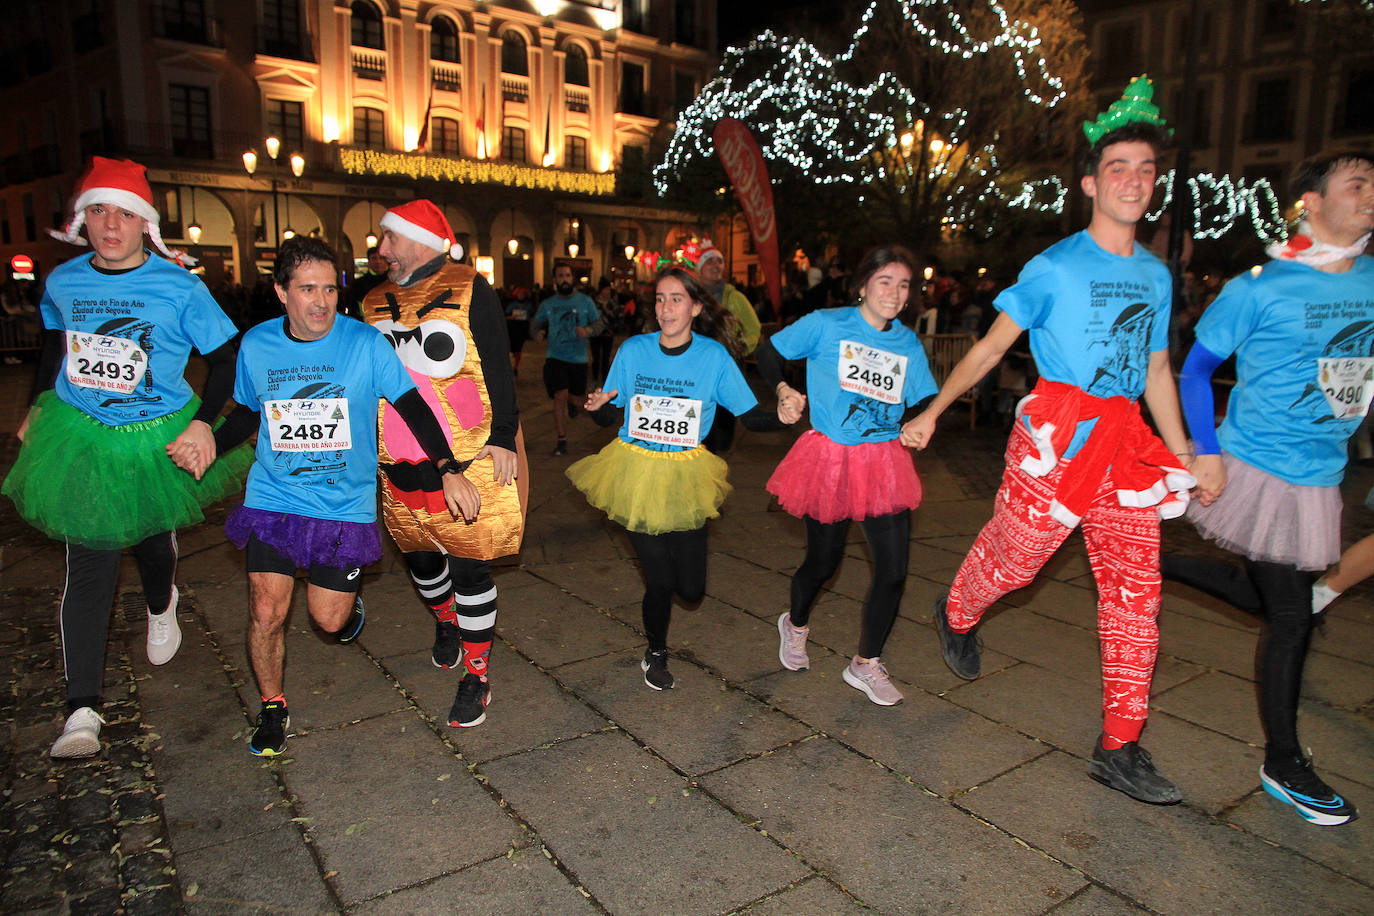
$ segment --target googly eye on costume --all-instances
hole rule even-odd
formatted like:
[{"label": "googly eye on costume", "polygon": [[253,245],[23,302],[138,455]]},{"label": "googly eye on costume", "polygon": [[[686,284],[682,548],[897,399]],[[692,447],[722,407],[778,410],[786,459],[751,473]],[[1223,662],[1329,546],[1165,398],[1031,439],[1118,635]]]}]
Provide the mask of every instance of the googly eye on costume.
[{"label": "googly eye on costume", "polygon": [[374,323],[376,327],[389,339],[405,367],[430,378],[445,378],[459,373],[466,356],[466,338],[461,328],[449,321],[441,319],[424,320],[413,329],[393,320],[385,319]]}]

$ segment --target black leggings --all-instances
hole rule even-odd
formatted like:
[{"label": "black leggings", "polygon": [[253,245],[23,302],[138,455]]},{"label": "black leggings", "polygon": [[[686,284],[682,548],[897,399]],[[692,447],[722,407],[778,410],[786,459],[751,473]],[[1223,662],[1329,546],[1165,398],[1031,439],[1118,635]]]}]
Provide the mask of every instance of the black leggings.
[{"label": "black leggings", "polygon": [[[69,542],[67,546],[67,573],[60,611],[63,654],[69,711],[85,706],[99,705],[104,672],[104,660],[109,624],[122,549],[97,550]],[[150,536],[134,547],[145,596],[150,610],[160,613],[166,610],[170,602],[177,555],[174,532],[162,532]]]},{"label": "black leggings", "polygon": [[627,531],[639,559],[645,582],[645,592],[642,602],[642,618],[650,649],[654,651],[665,651],[674,593],[686,603],[698,603],[705,595],[707,549],[706,528],[702,527],[694,530],[669,532],[656,535]]},{"label": "black leggings", "polygon": [[[864,519],[859,522],[868,544],[872,558],[873,576],[864,604],[858,654],[862,658],[879,658],[895,620],[907,575],[910,526],[910,512],[903,512]],[[843,520],[830,524],[824,524],[810,517],[805,517],[807,542],[805,558],[792,579],[790,620],[795,627],[806,627],[819,590],[835,573],[843,556],[850,520]]]},{"label": "black leggings", "polygon": [[1296,730],[1296,716],[1305,658],[1312,626],[1311,593],[1314,574],[1297,569],[1294,565],[1263,562],[1243,558],[1243,568],[1221,560],[1184,556],[1166,556],[1160,567],[1164,577],[1190,585],[1252,614],[1263,614],[1265,621],[1257,662],[1260,685],[1261,713],[1267,736],[1266,761],[1276,765],[1302,753]]}]

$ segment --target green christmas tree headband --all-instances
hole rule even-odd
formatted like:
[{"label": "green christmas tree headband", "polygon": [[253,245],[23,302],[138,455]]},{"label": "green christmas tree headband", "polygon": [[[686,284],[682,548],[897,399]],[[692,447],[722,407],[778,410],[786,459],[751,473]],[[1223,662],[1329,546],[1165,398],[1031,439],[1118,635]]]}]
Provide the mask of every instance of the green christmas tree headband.
[{"label": "green christmas tree headband", "polygon": [[1153,124],[1170,134],[1157,106],[1152,103],[1153,87],[1146,74],[1132,80],[1125,90],[1121,99],[1112,103],[1108,110],[1101,113],[1095,121],[1085,121],[1082,126],[1090,144],[1096,144],[1101,137],[1113,130],[1133,122],[1143,122]]}]

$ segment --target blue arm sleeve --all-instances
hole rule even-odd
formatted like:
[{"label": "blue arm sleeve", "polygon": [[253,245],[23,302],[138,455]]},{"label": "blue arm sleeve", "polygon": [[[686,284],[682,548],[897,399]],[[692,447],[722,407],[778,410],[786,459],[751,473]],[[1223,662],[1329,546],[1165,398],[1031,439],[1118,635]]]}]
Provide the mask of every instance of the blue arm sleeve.
[{"label": "blue arm sleeve", "polygon": [[1179,379],[1179,391],[1182,408],[1197,454],[1220,454],[1220,448],[1215,429],[1215,405],[1211,379],[1216,369],[1224,360],[1200,344],[1194,344],[1190,350],[1181,371]]}]

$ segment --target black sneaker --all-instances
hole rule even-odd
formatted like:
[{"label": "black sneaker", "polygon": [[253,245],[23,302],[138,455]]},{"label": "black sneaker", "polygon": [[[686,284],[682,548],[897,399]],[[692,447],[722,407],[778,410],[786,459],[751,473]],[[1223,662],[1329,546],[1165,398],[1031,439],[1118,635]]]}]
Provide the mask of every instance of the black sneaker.
[{"label": "black sneaker", "polygon": [[365,624],[365,609],[363,601],[360,595],[356,595],[354,606],[346,623],[335,635],[337,642],[344,645],[350,644],[358,638]]},{"label": "black sneaker", "polygon": [[286,704],[280,701],[271,701],[264,704],[256,720],[256,725],[250,738],[249,747],[250,753],[256,756],[276,756],[284,752],[287,741],[287,730],[289,726],[289,716]]},{"label": "black sneaker", "polygon": [[1344,824],[1357,818],[1358,814],[1354,805],[1344,799],[1315,774],[1309,760],[1299,756],[1294,759],[1291,767],[1270,767],[1267,763],[1261,766],[1260,774],[1263,787],[1268,794],[1294,807],[1301,816],[1310,823],[1323,826],[1334,826]]},{"label": "black sneaker", "polygon": [[452,669],[462,662],[463,654],[461,628],[455,623],[447,623],[436,619],[435,639],[432,651],[432,662],[436,667],[444,669]]},{"label": "black sneaker", "polygon": [[566,440],[558,439],[555,447],[550,454],[553,457],[565,456],[567,452],[567,445]]},{"label": "black sneaker", "polygon": [[645,684],[655,690],[671,689],[674,685],[674,678],[668,669],[668,655],[667,650],[654,651],[647,649],[641,662],[641,669],[644,673]]},{"label": "black sneaker", "polygon": [[946,664],[955,674],[964,679],[971,680],[978,678],[981,670],[981,641],[972,631],[965,633],[958,633],[950,629],[946,612],[948,596],[943,596],[936,601],[934,611],[934,619]]},{"label": "black sneaker", "polygon": [[1182,793],[1176,786],[1156,771],[1149,753],[1138,746],[1138,742],[1127,742],[1123,747],[1113,750],[1103,749],[1100,738],[1095,747],[1090,764],[1089,773],[1091,778],[1142,802],[1160,805],[1174,805],[1182,800]]},{"label": "black sneaker", "polygon": [[490,688],[487,680],[469,671],[462,679],[449,714],[448,725],[454,727],[471,727],[479,725],[485,720],[485,710],[490,701]]}]

